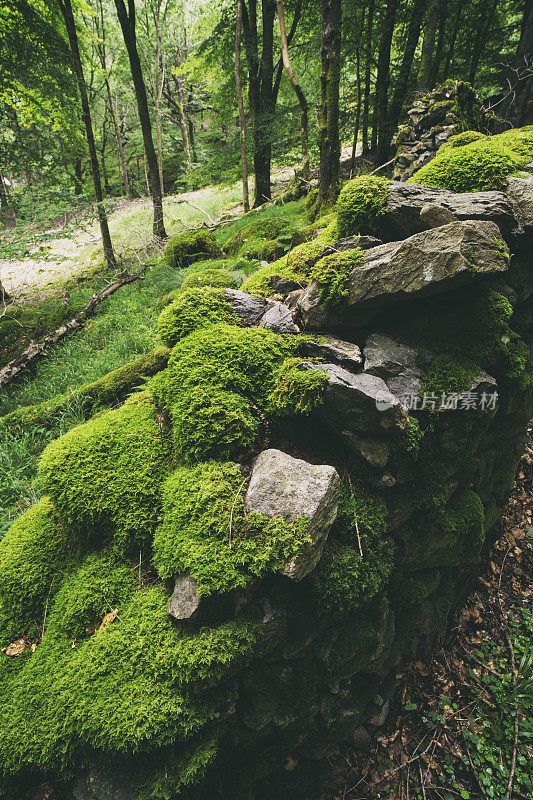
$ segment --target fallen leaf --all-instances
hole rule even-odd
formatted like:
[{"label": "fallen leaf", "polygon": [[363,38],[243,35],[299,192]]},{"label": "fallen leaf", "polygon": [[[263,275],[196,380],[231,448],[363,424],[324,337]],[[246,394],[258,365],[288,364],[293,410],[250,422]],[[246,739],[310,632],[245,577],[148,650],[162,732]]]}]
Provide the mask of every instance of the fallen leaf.
[{"label": "fallen leaf", "polygon": [[106,614],[97,630],[98,631],[105,627],[107,625],[114,621],[118,616],[118,607],[112,611]]},{"label": "fallen leaf", "polygon": [[21,654],[26,648],[26,643],[24,639],[19,639],[6,647],[5,652],[6,656],[17,656]]}]

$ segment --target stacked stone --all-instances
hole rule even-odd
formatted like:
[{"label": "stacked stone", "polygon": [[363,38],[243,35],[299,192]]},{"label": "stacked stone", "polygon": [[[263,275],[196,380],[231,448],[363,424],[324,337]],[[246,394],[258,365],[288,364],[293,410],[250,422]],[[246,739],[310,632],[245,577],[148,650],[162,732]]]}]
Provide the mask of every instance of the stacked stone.
[{"label": "stacked stone", "polygon": [[464,82],[450,80],[415,101],[412,107],[408,112],[409,122],[399,128],[394,140],[397,150],[393,176],[395,180],[405,181],[419,169],[434,158],[437,151],[451,136],[466,130],[486,131],[487,119],[480,99],[470,85]]}]

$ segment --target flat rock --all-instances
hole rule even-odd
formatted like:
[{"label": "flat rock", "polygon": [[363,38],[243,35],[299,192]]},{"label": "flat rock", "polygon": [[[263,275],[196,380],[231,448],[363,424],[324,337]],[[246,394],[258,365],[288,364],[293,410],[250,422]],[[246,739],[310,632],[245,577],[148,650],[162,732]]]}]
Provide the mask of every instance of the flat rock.
[{"label": "flat rock", "polygon": [[410,408],[411,398],[419,396],[421,388],[420,376],[423,368],[431,363],[433,356],[428,350],[422,348],[416,349],[384,334],[378,333],[373,333],[368,338],[363,352],[365,360],[364,368],[366,372],[381,377],[386,383],[389,390],[405,405]]},{"label": "flat rock", "polygon": [[491,222],[462,222],[458,221],[416,234],[402,241],[387,243],[364,252],[364,262],[351,272],[348,296],[341,304],[326,303],[320,299],[320,289],[314,281],[301,295],[298,305],[300,316],[308,329],[354,329],[366,325],[378,314],[402,302],[429,296],[471,283],[482,277],[507,271],[509,267],[509,252],[495,224]]},{"label": "flat rock", "polygon": [[320,334],[317,339],[305,341],[302,345],[301,349],[304,354],[313,357],[322,358],[325,360],[337,362],[354,372],[360,371],[363,360],[359,346],[353,343],[342,340],[329,334]]},{"label": "flat rock", "polygon": [[200,600],[197,595],[198,586],[196,580],[190,575],[184,574],[176,578],[174,590],[169,603],[168,612],[171,617],[178,621],[183,621],[187,620],[192,621],[197,617],[200,604]]},{"label": "flat rock", "polygon": [[263,514],[269,517],[284,517],[289,521],[293,521],[303,516],[309,517],[308,533],[310,542],[301,553],[283,568],[282,573],[293,580],[298,581],[314,569],[320,558],[329,531],[336,518],[341,484],[340,478],[335,468],[327,465],[313,465],[275,449],[268,449],[259,454],[254,463],[251,478],[244,500],[244,510],[246,515],[252,513]]},{"label": "flat rock", "polygon": [[[515,228],[517,224],[512,203],[505,193],[496,191],[465,193],[456,193],[442,189],[428,187],[412,183],[407,183],[394,181],[391,185],[389,196],[383,212],[377,221],[379,236],[386,241],[403,238],[436,226],[438,217],[435,208],[442,208],[440,219],[444,221],[446,213],[459,220],[489,221],[494,223],[506,234]],[[449,218],[444,222],[438,222],[439,225],[451,222]],[[428,213],[428,207],[434,209]]]},{"label": "flat rock", "polygon": [[533,175],[525,175],[518,177],[510,176],[508,180],[507,195],[515,202],[517,209],[517,217],[519,225],[528,239],[533,238]]},{"label": "flat rock", "polygon": [[294,323],[290,309],[285,305],[278,301],[272,301],[267,304],[266,310],[258,322],[259,327],[268,328],[279,334],[298,333],[299,329]]},{"label": "flat rock", "polygon": [[264,313],[267,307],[267,300],[236,289],[226,289],[224,292],[224,298],[231,306],[238,317],[247,325],[257,325]]}]

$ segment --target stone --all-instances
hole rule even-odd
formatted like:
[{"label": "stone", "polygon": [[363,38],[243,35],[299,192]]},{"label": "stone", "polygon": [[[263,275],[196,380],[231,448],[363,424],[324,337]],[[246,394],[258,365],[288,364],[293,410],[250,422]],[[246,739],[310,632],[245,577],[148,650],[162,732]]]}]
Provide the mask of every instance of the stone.
[{"label": "stone", "polygon": [[491,222],[458,221],[419,233],[404,240],[384,244],[366,251],[363,263],[351,271],[347,298],[340,304],[328,304],[321,300],[319,286],[313,282],[301,295],[298,305],[300,317],[308,329],[351,330],[365,326],[380,313],[410,300],[415,300],[469,284],[486,276],[506,272],[509,267],[509,250],[501,238],[497,226]]},{"label": "stone", "polygon": [[243,291],[235,289],[226,289],[224,292],[224,297],[237,315],[245,325],[257,325],[264,313],[267,307],[267,302],[265,299],[251,295]]},{"label": "stone", "polygon": [[419,396],[421,388],[420,379],[423,367],[428,366],[433,359],[433,355],[426,349],[415,349],[388,336],[378,333],[373,333],[368,338],[363,352],[365,360],[365,372],[379,376],[386,382],[389,391],[404,403],[408,405],[409,398]]},{"label": "stone", "polygon": [[372,743],[372,739],[364,726],[360,724],[353,732],[351,737],[351,741],[356,751],[365,751],[369,749]]},{"label": "stone", "polygon": [[379,235],[385,242],[407,237],[419,232],[458,220],[472,220],[494,222],[506,237],[517,225],[513,203],[503,192],[493,191],[466,193],[456,193],[443,189],[427,187],[413,183],[406,183],[395,181],[391,184],[389,195],[382,214],[377,221]]},{"label": "stone", "polygon": [[517,217],[520,228],[524,231],[525,237],[528,241],[533,237],[533,176],[524,174],[519,177],[509,176],[506,194],[515,202],[517,209]]},{"label": "stone", "polygon": [[289,293],[285,299],[285,303],[290,310],[296,309],[299,299],[304,289],[297,289],[299,290],[294,290]]},{"label": "stone", "polygon": [[368,719],[366,724],[376,728],[382,727],[386,721],[390,710],[390,701],[386,700],[383,704],[380,709],[376,710],[376,711],[370,719]]},{"label": "stone", "polygon": [[186,574],[176,577],[174,589],[169,603],[168,612],[171,617],[177,621],[193,621],[197,618],[200,605],[200,600],[197,595],[198,586],[196,581],[191,575]]},{"label": "stone", "polygon": [[298,333],[299,329],[294,323],[290,309],[285,305],[278,301],[272,301],[267,305],[267,309],[260,319],[258,325],[261,327],[268,328],[279,334],[294,333]]},{"label": "stone", "polygon": [[359,346],[353,343],[342,340],[329,334],[320,334],[318,338],[312,340],[310,339],[302,343],[301,351],[306,355],[336,362],[355,372],[360,371],[363,360]]},{"label": "stone", "polygon": [[126,777],[116,765],[108,766],[101,763],[95,763],[82,774],[75,782],[73,788],[73,795],[76,800],[134,800],[135,795]]},{"label": "stone", "polygon": [[278,293],[284,296],[294,291],[304,289],[308,282],[300,282],[290,278],[278,275],[274,275],[269,279],[269,284],[273,292]]},{"label": "stone", "polygon": [[295,581],[299,581],[312,571],[318,563],[330,529],[336,518],[341,485],[340,477],[334,467],[326,465],[313,465],[275,449],[268,449],[259,454],[255,460],[249,485],[244,500],[245,515],[252,513],[263,514],[269,517],[284,517],[289,521],[293,521],[303,516],[309,517],[308,535],[311,540],[302,553],[288,563],[282,570],[282,574]]}]

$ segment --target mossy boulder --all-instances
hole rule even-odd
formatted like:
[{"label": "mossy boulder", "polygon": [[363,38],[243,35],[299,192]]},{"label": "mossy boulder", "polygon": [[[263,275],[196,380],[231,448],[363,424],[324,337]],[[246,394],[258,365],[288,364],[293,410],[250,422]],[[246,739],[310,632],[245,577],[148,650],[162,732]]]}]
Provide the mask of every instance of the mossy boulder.
[{"label": "mossy boulder", "polygon": [[279,234],[291,228],[291,224],[290,220],[277,217],[256,220],[242,227],[224,243],[224,248],[228,255],[235,255],[240,254],[244,256],[248,256],[252,255],[259,257],[265,240],[271,241],[277,238]]},{"label": "mossy boulder", "polygon": [[489,137],[478,138],[467,144],[452,143],[441,147],[434,159],[415,173],[408,181],[446,189],[456,192],[467,192],[493,190],[502,190],[506,188],[508,176],[526,168],[533,158],[533,125]]},{"label": "mossy boulder", "polygon": [[199,328],[218,322],[237,323],[237,317],[229,304],[225,301],[222,289],[216,288],[204,289],[197,286],[178,293],[175,299],[165,307],[159,316],[157,324],[157,331],[160,339],[169,347],[173,347],[180,339]]},{"label": "mossy boulder", "polygon": [[238,288],[242,283],[242,278],[225,270],[215,269],[206,269],[201,271],[196,271],[187,276],[182,283],[182,289],[186,289],[190,287],[215,287]]},{"label": "mossy boulder", "polygon": [[164,251],[164,258],[167,265],[173,268],[186,267],[195,262],[211,258],[219,258],[222,254],[222,252],[216,243],[214,237],[208,231],[202,230],[198,230],[174,235],[169,240]]},{"label": "mossy boulder", "polygon": [[382,214],[388,197],[390,183],[387,179],[373,176],[359,176],[343,186],[337,201],[337,227],[338,239],[359,234],[369,234],[376,230],[378,218]]}]

